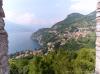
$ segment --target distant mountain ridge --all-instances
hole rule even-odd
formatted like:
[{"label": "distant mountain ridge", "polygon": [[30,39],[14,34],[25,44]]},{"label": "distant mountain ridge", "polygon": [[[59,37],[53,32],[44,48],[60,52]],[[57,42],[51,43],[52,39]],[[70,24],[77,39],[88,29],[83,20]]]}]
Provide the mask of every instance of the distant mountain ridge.
[{"label": "distant mountain ridge", "polygon": [[[83,15],[79,13],[73,13],[67,16],[67,18],[66,18],[62,21],[59,22],[52,26],[52,28],[57,29],[58,29],[62,27],[76,26],[80,27],[84,27],[96,25],[95,24],[96,12],[95,11],[87,15]],[[91,25],[91,23],[92,23],[92,24]],[[57,28],[56,27],[57,25]]]},{"label": "distant mountain ridge", "polygon": [[7,21],[5,23],[5,28],[7,31],[8,32],[34,32],[35,31],[31,25],[31,27],[27,25],[28,26],[24,25],[21,25]]},{"label": "distant mountain ridge", "polygon": [[43,27],[45,26],[43,25],[42,25],[40,24],[41,25],[31,24],[23,25],[25,24],[19,24],[13,23],[9,21],[5,21],[5,28],[7,31],[8,32],[34,32]]}]

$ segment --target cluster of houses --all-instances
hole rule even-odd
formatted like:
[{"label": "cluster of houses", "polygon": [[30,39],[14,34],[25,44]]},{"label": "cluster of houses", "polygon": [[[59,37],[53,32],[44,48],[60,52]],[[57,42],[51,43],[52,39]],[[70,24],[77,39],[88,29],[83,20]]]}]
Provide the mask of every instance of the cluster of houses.
[{"label": "cluster of houses", "polygon": [[42,52],[43,49],[38,49],[40,50],[29,50],[17,52],[15,54],[11,54],[10,57],[11,58],[16,58],[16,59],[25,57],[30,56],[42,55],[43,54],[43,50]]},{"label": "cluster of houses", "polygon": [[58,33],[60,32],[56,30],[52,30],[48,32],[51,33],[52,33],[56,35],[57,41],[51,42],[49,42],[47,43],[48,51],[53,51],[54,45],[55,43],[60,42],[60,45],[64,45],[68,39],[69,40],[71,38],[79,39],[77,38],[81,37],[85,37],[92,32],[95,32],[95,27],[91,27],[91,29],[89,28],[77,28],[77,31],[71,32],[70,33],[66,27],[65,31],[62,33]]},{"label": "cluster of houses", "polygon": [[48,32],[51,33],[52,33],[56,35],[60,38],[68,39],[70,37],[74,37],[79,38],[80,36],[84,37],[91,32],[95,32],[95,27],[94,26],[92,27],[91,25],[91,28],[85,27],[87,28],[77,28],[77,31],[71,32],[70,33],[66,27],[65,31],[61,34],[56,30],[52,30]]}]

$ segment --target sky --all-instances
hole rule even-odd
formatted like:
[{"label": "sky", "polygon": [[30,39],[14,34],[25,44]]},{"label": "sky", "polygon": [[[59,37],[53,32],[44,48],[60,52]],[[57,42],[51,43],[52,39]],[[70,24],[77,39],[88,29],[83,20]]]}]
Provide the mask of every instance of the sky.
[{"label": "sky", "polygon": [[3,7],[6,15],[5,20],[7,20],[14,23],[21,25],[37,25],[41,24],[45,26],[50,25],[48,26],[52,25],[57,22],[62,20],[67,17],[68,14],[76,12],[81,13],[86,15],[87,14],[88,14],[96,9],[96,5],[97,1],[95,0],[3,0],[4,2],[4,3]]}]

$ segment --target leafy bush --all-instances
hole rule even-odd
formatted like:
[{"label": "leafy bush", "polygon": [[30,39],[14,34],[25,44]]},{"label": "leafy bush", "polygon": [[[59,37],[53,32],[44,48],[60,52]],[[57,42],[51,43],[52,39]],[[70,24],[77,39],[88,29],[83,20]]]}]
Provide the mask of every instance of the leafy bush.
[{"label": "leafy bush", "polygon": [[29,60],[24,58],[25,59],[14,59],[10,60],[10,70],[11,74],[86,74],[94,71],[95,63],[95,51],[96,50],[87,48],[83,48],[81,49],[76,51],[72,51],[66,50],[61,49],[56,52],[50,52],[46,55],[38,56],[36,56]]}]

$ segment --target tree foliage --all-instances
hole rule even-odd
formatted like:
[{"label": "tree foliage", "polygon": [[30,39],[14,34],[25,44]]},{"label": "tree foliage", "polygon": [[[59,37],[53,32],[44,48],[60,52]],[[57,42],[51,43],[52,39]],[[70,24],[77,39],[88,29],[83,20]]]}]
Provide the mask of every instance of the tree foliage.
[{"label": "tree foliage", "polygon": [[20,59],[14,59],[10,60],[10,70],[11,74],[87,74],[87,72],[89,73],[94,71],[95,61],[95,50],[93,49],[83,48],[77,51],[73,51],[63,50],[64,49],[59,50],[56,52],[50,52],[46,55],[38,56],[36,56],[29,60],[22,59],[18,60]]}]

